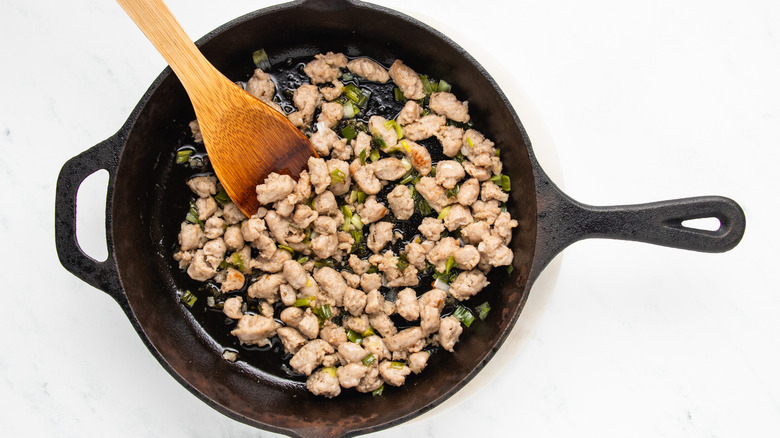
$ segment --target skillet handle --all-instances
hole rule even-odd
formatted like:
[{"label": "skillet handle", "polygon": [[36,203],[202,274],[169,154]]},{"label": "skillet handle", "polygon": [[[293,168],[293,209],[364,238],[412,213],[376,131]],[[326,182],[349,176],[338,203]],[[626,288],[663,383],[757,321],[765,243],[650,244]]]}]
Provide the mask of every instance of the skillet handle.
[{"label": "skillet handle", "polygon": [[63,166],[57,180],[55,207],[55,237],[58,256],[61,263],[66,269],[87,283],[107,293],[121,304],[125,300],[119,279],[110,232],[106,233],[108,256],[105,261],[98,261],[86,254],[79,245],[76,234],[77,193],[81,184],[86,177],[99,170],[104,169],[108,171],[109,177],[106,204],[106,230],[110,231],[108,225],[111,221],[110,210],[113,195],[112,190],[118,158],[117,154],[124,142],[124,136],[121,131],[113,136],[67,161]]},{"label": "skillet handle", "polygon": [[[604,238],[635,241],[688,250],[713,253],[725,252],[735,247],[744,235],[746,220],[742,209],[734,200],[719,196],[704,196],[632,205],[600,207],[587,205],[573,200],[550,181],[545,181],[538,188],[540,207],[539,211],[537,248],[541,248],[537,273],[563,249],[573,243],[588,238]],[[686,220],[713,218],[719,220],[719,227],[715,230],[698,229],[683,225]]]}]

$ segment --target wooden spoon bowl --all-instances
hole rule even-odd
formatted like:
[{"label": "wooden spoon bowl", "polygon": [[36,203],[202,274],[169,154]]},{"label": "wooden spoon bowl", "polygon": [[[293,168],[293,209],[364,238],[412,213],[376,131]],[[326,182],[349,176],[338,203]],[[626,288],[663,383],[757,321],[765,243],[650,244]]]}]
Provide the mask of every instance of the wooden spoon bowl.
[{"label": "wooden spoon bowl", "polygon": [[306,168],[309,158],[317,155],[306,136],[299,130],[282,114],[245,91],[219,72],[202,54],[187,35],[162,0],[116,0],[152,43],[170,66],[183,85],[193,105],[210,161],[218,178],[233,202],[248,216],[255,214],[259,206],[255,190],[256,185],[260,183],[272,172],[287,174],[297,177],[302,170]]}]

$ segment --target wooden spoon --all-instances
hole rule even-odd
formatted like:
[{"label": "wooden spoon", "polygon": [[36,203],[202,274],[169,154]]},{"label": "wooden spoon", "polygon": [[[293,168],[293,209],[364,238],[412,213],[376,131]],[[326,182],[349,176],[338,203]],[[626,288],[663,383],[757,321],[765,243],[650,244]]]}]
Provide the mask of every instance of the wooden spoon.
[{"label": "wooden spoon", "polygon": [[271,172],[284,173],[297,177],[302,169],[306,168],[309,157],[317,156],[306,136],[293,125],[287,118],[268,105],[246,92],[219,72],[214,66],[210,64],[189,38],[162,0],[116,0],[151,42],[171,67],[183,85],[193,105],[209,158],[218,178],[234,203],[248,216],[255,214],[259,206],[255,188]]}]

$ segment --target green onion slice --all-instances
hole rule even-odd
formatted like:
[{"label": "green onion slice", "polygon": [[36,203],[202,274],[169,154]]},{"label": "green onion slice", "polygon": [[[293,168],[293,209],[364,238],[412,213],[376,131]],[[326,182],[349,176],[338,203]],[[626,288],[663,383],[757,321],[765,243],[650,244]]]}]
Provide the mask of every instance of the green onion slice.
[{"label": "green onion slice", "polygon": [[252,57],[254,63],[256,67],[264,71],[268,71],[271,67],[270,61],[265,49],[261,49],[253,52]]},{"label": "green onion slice", "polygon": [[337,371],[336,367],[324,367],[323,369],[322,367],[322,372],[324,372],[332,376],[332,377],[336,377],[337,373]]},{"label": "green onion slice", "polygon": [[454,312],[453,311],[453,315],[459,320],[467,327],[471,325],[475,319],[474,315],[466,307],[462,306],[458,306]]},{"label": "green onion slice", "polygon": [[404,102],[407,100],[406,99],[403,94],[404,93],[400,90],[401,89],[397,87],[395,88],[394,89],[394,99],[399,102]]},{"label": "green onion slice", "polygon": [[366,152],[367,148],[363,148],[365,149],[362,149],[359,155],[359,158],[361,162],[361,164],[365,165],[366,161]]},{"label": "green onion slice", "polygon": [[362,230],[364,226],[364,224],[362,221],[360,216],[356,213],[354,214],[353,214],[350,221],[353,226],[358,230]]},{"label": "green onion slice", "polygon": [[324,259],[318,260],[314,263],[316,268],[321,268],[326,266],[329,267],[333,268],[334,266],[334,262],[333,260],[329,258],[330,259]]},{"label": "green onion slice", "polygon": [[363,337],[366,337],[371,336],[376,334],[373,328],[369,326],[362,334]]},{"label": "green onion slice", "polygon": [[309,296],[309,297],[297,299],[294,303],[295,308],[296,307],[309,307],[315,302],[316,298],[317,297],[311,296]]},{"label": "green onion slice", "polygon": [[231,264],[232,264],[240,271],[244,271],[246,270],[246,266],[244,261],[243,258],[239,252],[234,252],[231,256]]},{"label": "green onion slice", "polygon": [[438,81],[438,87],[437,87],[439,92],[450,92],[452,88],[450,84],[443,80]]},{"label": "green onion slice", "polygon": [[490,181],[500,186],[502,190],[507,192],[511,190],[511,183],[509,175],[498,174],[491,177]]},{"label": "green onion slice", "polygon": [[342,138],[344,138],[348,141],[349,141],[357,137],[357,131],[354,125],[350,124],[347,124],[340,130]]},{"label": "green onion slice", "polygon": [[390,363],[390,367],[395,369],[399,369],[399,370],[403,369],[405,365],[403,363],[394,361],[391,361]]},{"label": "green onion slice", "polygon": [[288,246],[284,245],[277,245],[277,248],[280,249],[287,251],[291,254],[294,254],[295,252],[296,251],[292,248]]},{"label": "green onion slice", "polygon": [[188,290],[187,290],[180,296],[180,301],[187,306],[191,308],[197,300],[197,297]]},{"label": "green onion slice", "polygon": [[178,164],[184,164],[188,162],[190,157],[194,151],[190,149],[184,149],[177,151],[177,155],[176,162]]},{"label": "green onion slice", "polygon": [[456,262],[454,256],[450,256],[447,260],[445,266],[445,274],[449,274],[451,270],[455,265],[456,267]]},{"label": "green onion slice", "polygon": [[424,94],[428,95],[432,94],[433,90],[432,84],[426,75],[419,75],[419,77],[423,85],[423,90]]},{"label": "green onion slice", "polygon": [[383,383],[379,388],[373,391],[372,392],[372,396],[381,396],[385,387],[385,386]]},{"label": "green onion slice", "polygon": [[355,343],[360,344],[362,341],[363,337],[357,332],[351,329],[347,329],[347,337],[349,341]]},{"label": "green onion slice", "polygon": [[448,190],[446,193],[446,195],[448,198],[453,197],[457,197],[459,190],[459,185],[457,185],[452,189]]},{"label": "green onion slice", "polygon": [[386,121],[384,125],[386,129],[388,129],[393,128],[395,131],[397,135],[398,139],[404,138],[403,137],[403,132],[402,127],[398,124],[396,120],[392,119],[387,121]]},{"label": "green onion slice", "polygon": [[331,307],[327,303],[317,307],[313,309],[313,312],[320,320],[324,321],[329,319],[333,316]]},{"label": "green onion slice", "polygon": [[369,354],[365,356],[362,360],[362,362],[365,366],[369,366],[375,362],[376,360],[375,356],[373,354],[369,353]]},{"label": "green onion slice", "polygon": [[222,206],[226,205],[232,201],[227,193],[224,188],[221,191],[215,195],[215,200]]},{"label": "green onion slice", "polygon": [[488,302],[484,302],[474,309],[478,312],[478,316],[480,320],[485,320],[491,308]]},{"label": "green onion slice", "polygon": [[[371,162],[375,162],[379,160],[380,159],[380,155],[378,150],[372,150],[370,154],[370,158]],[[384,141],[381,142],[384,143]]]},{"label": "green onion slice", "polygon": [[442,209],[437,218],[441,220],[445,219],[448,215],[451,209],[451,206],[447,206],[443,208]]},{"label": "green onion slice", "polygon": [[337,168],[335,168],[330,172],[331,180],[331,184],[337,184],[344,183],[346,176],[344,172]]}]

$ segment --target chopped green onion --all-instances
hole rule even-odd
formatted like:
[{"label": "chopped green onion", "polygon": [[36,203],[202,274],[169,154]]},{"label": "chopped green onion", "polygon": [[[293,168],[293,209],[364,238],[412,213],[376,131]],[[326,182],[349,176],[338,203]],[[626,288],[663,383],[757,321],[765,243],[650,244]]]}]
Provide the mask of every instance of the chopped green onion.
[{"label": "chopped green onion", "polygon": [[378,273],[379,271],[377,267],[375,266],[373,266],[369,268],[366,273],[372,274],[373,273]]},{"label": "chopped green onion", "polygon": [[474,144],[470,137],[466,137],[467,142],[470,147],[473,148],[476,146]]},{"label": "chopped green onion", "polygon": [[354,203],[356,202],[361,203],[365,202],[366,197],[367,195],[363,192],[360,190],[354,190],[350,192],[350,194],[348,200],[349,203]]},{"label": "chopped green onion", "polygon": [[465,156],[459,151],[455,157],[454,157],[456,161],[460,162],[458,163],[463,163],[464,160],[465,162]]},{"label": "chopped green onion", "polygon": [[507,192],[511,190],[511,183],[509,175],[498,174],[491,177],[490,181],[500,186],[502,190]]},{"label": "chopped green onion", "polygon": [[333,316],[331,307],[327,304],[324,304],[313,309],[313,313],[322,321],[328,320]]},{"label": "chopped green onion", "polygon": [[453,197],[457,197],[459,191],[459,187],[457,184],[455,187],[451,189],[446,192],[446,195],[448,198]]},{"label": "chopped green onion", "polygon": [[401,179],[400,184],[403,185],[407,184],[412,181],[416,178],[418,174],[417,173],[414,169],[412,169]]},{"label": "chopped green onion", "polygon": [[363,337],[357,332],[351,329],[347,329],[347,337],[349,341],[355,343],[360,344],[362,341]]},{"label": "chopped green onion", "polygon": [[330,172],[331,180],[331,184],[337,184],[344,183],[346,176],[344,172],[337,168],[335,168]]},{"label": "chopped green onion", "polygon": [[495,156],[500,157],[501,153],[501,149],[500,148],[496,148],[495,155]]},{"label": "chopped green onion", "polygon": [[453,312],[453,316],[460,320],[467,328],[471,325],[475,319],[474,315],[464,306],[460,306]]},{"label": "chopped green onion", "polygon": [[406,98],[404,96],[402,91],[397,87],[395,87],[394,90],[394,99],[399,102],[405,102],[406,100]]},{"label": "chopped green onion", "polygon": [[383,383],[379,388],[373,391],[372,392],[372,396],[381,396],[385,387],[385,386]]},{"label": "chopped green onion", "polygon": [[361,242],[363,238],[363,234],[361,230],[360,230],[355,229],[350,231],[350,233],[355,242],[355,245],[357,245]]},{"label": "chopped green onion", "polygon": [[277,245],[277,248],[287,251],[291,254],[294,254],[295,252],[296,251],[292,248],[288,246],[284,245]]},{"label": "chopped green onion", "polygon": [[322,372],[324,372],[332,376],[332,377],[336,377],[337,373],[337,371],[336,367],[324,367],[323,369],[322,367]]},{"label": "chopped green onion", "polygon": [[478,316],[480,320],[485,320],[491,308],[488,302],[484,302],[474,309],[478,312]]},{"label": "chopped green onion", "polygon": [[264,71],[268,71],[271,67],[270,61],[265,49],[261,49],[256,51],[252,54],[252,58],[254,63],[256,67]]},{"label": "chopped green onion", "polygon": [[393,128],[395,131],[399,139],[403,138],[403,132],[402,127],[398,124],[396,120],[392,119],[387,121],[386,121],[384,125],[386,129],[388,129]]},{"label": "chopped green onion", "polygon": [[309,307],[315,302],[316,298],[315,296],[309,296],[309,297],[297,299],[294,303],[294,307]]},{"label": "chopped green onion", "polygon": [[374,149],[370,154],[370,158],[371,162],[375,162],[379,160],[380,159],[380,155],[378,150]]},{"label": "chopped green onion", "polygon": [[308,227],[307,227],[305,231],[305,236],[302,242],[304,244],[309,244],[311,240],[312,228]]},{"label": "chopped green onion", "polygon": [[357,131],[354,125],[350,124],[348,124],[342,128],[340,132],[341,132],[341,136],[348,141],[349,141],[357,137]]},{"label": "chopped green onion", "polygon": [[220,192],[215,195],[215,200],[222,206],[223,206],[231,202],[232,202],[228,194],[225,190],[224,187]]},{"label": "chopped green onion", "polygon": [[441,220],[446,218],[448,215],[451,209],[451,206],[445,206],[440,212],[437,218]]},{"label": "chopped green onion", "polygon": [[396,262],[396,266],[399,270],[403,270],[407,268],[410,264],[408,260],[407,256],[405,253],[401,253],[398,257],[398,261]]},{"label": "chopped green onion", "polygon": [[349,72],[344,72],[341,77],[340,79],[343,81],[349,81],[353,79],[354,78],[352,74]]},{"label": "chopped green onion", "polygon": [[372,327],[369,326],[362,334],[363,337],[366,337],[371,336],[376,334]]},{"label": "chopped green onion", "polygon": [[509,275],[513,272],[514,268],[512,265],[508,265],[506,269],[507,275]]},{"label": "chopped green onion", "polygon": [[443,80],[438,81],[438,86],[437,88],[439,92],[450,92],[452,88],[450,84]]},{"label": "chopped green onion", "polygon": [[422,216],[426,216],[432,213],[432,209],[430,205],[419,193],[420,192],[415,191],[415,206]]},{"label": "chopped green onion", "polygon": [[[374,135],[373,139],[376,142],[380,149],[384,150],[388,147],[386,143],[382,137],[378,135]],[[372,151],[372,155],[371,155],[373,158],[373,152],[375,151]]]},{"label": "chopped green onion", "polygon": [[362,230],[364,226],[364,224],[362,221],[360,216],[356,213],[352,215],[351,220],[352,225],[358,230]]},{"label": "chopped green onion", "polygon": [[364,108],[370,97],[371,93],[369,90],[362,90],[354,84],[346,84],[343,88],[344,95],[351,101],[356,104],[360,108]]},{"label": "chopped green onion", "polygon": [[182,303],[191,308],[197,300],[197,297],[188,290],[181,295],[180,300]]},{"label": "chopped green onion", "polygon": [[359,154],[359,158],[361,162],[361,164],[365,165],[366,161],[366,152],[367,148],[363,148]]},{"label": "chopped green onion", "polygon": [[304,256],[298,259],[297,258],[297,262],[303,265],[309,261],[309,257],[308,256]]},{"label": "chopped green onion", "polygon": [[434,91],[432,85],[430,81],[426,75],[419,75],[419,77],[421,81],[423,86],[423,90],[424,94],[429,95]]},{"label": "chopped green onion", "polygon": [[231,264],[232,264],[240,271],[244,271],[246,270],[246,266],[244,261],[243,258],[239,252],[234,252],[231,256]]},{"label": "chopped green onion", "polygon": [[391,361],[390,363],[390,367],[395,369],[399,369],[399,370],[403,369],[405,365],[403,363],[394,361]]},{"label": "chopped green onion", "polygon": [[344,222],[341,228],[342,231],[346,232],[350,231],[351,227],[351,222],[353,215],[353,214],[345,204],[341,208],[342,213],[344,217]]},{"label": "chopped green onion", "polygon": [[342,105],[343,111],[343,119],[352,119],[360,112],[360,108],[358,107],[349,100]]},{"label": "chopped green onion", "polygon": [[447,260],[445,266],[445,274],[449,274],[452,268],[456,266],[456,262],[454,256],[450,256]]},{"label": "chopped green onion", "polygon": [[203,226],[203,222],[199,218],[199,214],[197,206],[195,202],[190,202],[190,208],[185,218],[187,222],[189,222],[193,224],[197,224]]},{"label": "chopped green onion", "polygon": [[190,157],[194,151],[190,149],[183,149],[177,151],[177,156],[176,163],[179,164],[183,164],[188,162]]},{"label": "chopped green onion", "polygon": [[365,356],[362,360],[362,362],[365,366],[369,366],[375,362],[376,360],[375,356],[373,354],[369,353],[369,354]]},{"label": "chopped green onion", "polygon": [[433,284],[433,288],[442,290],[446,292],[448,292],[450,287],[449,283],[445,282],[442,278],[435,278],[435,280]]},{"label": "chopped green onion", "polygon": [[334,261],[331,259],[320,259],[322,260],[318,260],[314,263],[316,268],[329,267],[333,268],[334,266]]}]

